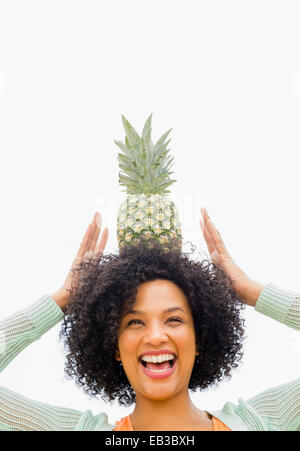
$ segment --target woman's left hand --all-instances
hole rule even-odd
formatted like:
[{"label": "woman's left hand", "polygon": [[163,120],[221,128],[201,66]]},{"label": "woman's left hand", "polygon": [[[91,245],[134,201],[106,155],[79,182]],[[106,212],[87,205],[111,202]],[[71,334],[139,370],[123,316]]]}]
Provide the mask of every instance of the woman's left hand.
[{"label": "woman's left hand", "polygon": [[103,254],[105,248],[108,240],[108,229],[106,226],[101,235],[99,243],[98,240],[101,231],[102,221],[102,215],[97,211],[94,215],[92,223],[88,227],[82,240],[78,251],[66,278],[61,288],[51,296],[52,298],[62,310],[65,309],[70,300],[70,293],[73,284],[77,284],[77,280],[74,276],[75,267],[80,267],[81,262],[85,260],[87,261],[93,257],[98,257]]},{"label": "woman's left hand", "polygon": [[232,281],[233,287],[241,301],[246,304],[253,306],[255,306],[257,300],[264,286],[254,281],[247,276],[236,264],[229,253],[225,245],[219,232],[211,220],[206,209],[202,207],[201,211],[202,219],[200,219],[200,226],[210,254],[212,262],[222,269]]}]

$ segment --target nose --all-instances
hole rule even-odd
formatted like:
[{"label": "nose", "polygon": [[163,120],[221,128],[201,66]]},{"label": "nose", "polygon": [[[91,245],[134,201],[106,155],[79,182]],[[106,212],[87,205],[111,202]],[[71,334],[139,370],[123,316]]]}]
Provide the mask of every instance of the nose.
[{"label": "nose", "polygon": [[164,329],[160,324],[156,323],[152,322],[154,323],[149,324],[145,332],[145,334],[143,338],[143,343],[146,344],[150,344],[154,346],[158,346],[162,343],[164,343],[168,342],[168,337]]}]

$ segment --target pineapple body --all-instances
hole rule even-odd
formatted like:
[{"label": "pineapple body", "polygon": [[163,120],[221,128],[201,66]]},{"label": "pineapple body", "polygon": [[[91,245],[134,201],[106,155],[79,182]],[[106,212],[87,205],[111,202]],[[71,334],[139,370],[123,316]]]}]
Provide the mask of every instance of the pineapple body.
[{"label": "pineapple body", "polygon": [[177,245],[181,250],[182,242],[181,225],[177,209],[174,203],[167,195],[161,194],[143,194],[139,195],[128,195],[119,207],[117,222],[117,235],[119,247],[122,247],[123,245],[136,242],[141,237],[148,239],[155,239],[167,249],[177,241]]}]

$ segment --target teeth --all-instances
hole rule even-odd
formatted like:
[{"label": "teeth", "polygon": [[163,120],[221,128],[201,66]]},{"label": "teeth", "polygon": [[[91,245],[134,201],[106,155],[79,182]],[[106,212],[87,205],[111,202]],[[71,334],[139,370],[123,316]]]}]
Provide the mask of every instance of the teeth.
[{"label": "teeth", "polygon": [[156,370],[147,368],[149,369],[147,370],[153,372],[158,373],[162,373],[167,371],[169,371],[164,369],[162,370]]},{"label": "teeth", "polygon": [[142,360],[146,362],[159,363],[166,361],[172,360],[174,359],[174,355],[170,354],[162,354],[157,356],[151,355],[145,355],[141,357],[141,361]]}]

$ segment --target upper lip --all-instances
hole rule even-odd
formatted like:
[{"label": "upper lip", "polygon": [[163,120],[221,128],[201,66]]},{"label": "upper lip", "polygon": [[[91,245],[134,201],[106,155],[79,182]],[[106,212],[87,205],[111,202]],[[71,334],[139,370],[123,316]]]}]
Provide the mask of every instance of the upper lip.
[{"label": "upper lip", "polygon": [[140,359],[143,356],[147,355],[151,355],[155,356],[163,354],[173,354],[176,358],[176,354],[172,351],[168,350],[160,350],[158,351],[147,351],[141,354],[139,357]]}]

